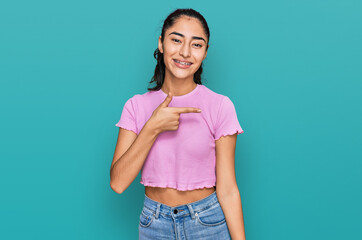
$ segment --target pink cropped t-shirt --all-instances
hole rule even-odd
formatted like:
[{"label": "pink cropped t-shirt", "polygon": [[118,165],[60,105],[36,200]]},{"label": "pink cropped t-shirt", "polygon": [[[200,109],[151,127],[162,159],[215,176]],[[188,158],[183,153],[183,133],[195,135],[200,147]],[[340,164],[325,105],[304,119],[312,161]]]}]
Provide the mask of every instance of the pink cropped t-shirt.
[{"label": "pink cropped t-shirt", "polygon": [[[197,84],[196,88],[184,95],[178,96],[174,96],[168,106],[171,107],[192,107],[199,108],[203,111],[199,113],[180,113],[179,126],[177,130],[173,131],[165,131],[160,133],[152,146],[141,170],[141,179],[140,183],[146,186],[173,188],[182,191],[212,187],[216,185],[216,166],[215,141],[222,136],[231,135],[236,133],[240,134],[244,132],[239,123],[236,111],[233,103],[229,97],[216,93],[204,85]],[[121,116],[116,126],[122,128],[132,131],[138,135],[151,116],[153,112],[166,98],[167,94],[161,90],[155,91],[150,91],[143,94],[137,94],[127,100],[123,107]]]}]

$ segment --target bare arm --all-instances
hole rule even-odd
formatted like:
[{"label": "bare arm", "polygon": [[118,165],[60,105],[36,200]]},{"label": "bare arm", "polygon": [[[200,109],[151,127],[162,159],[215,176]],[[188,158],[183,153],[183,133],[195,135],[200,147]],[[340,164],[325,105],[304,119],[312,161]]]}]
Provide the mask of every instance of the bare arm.
[{"label": "bare arm", "polygon": [[245,240],[245,232],[243,215],[242,208],[241,198],[239,190],[236,182],[235,169],[235,153],[236,141],[237,137],[235,133],[233,135],[221,137],[220,139],[216,140],[216,171],[217,177],[216,190],[219,201],[224,213],[229,231],[231,236],[233,240]]},{"label": "bare arm", "polygon": [[[116,192],[120,194],[126,189],[127,189],[137,176],[142,167],[147,156],[149,152],[159,133],[155,128],[154,129],[148,121],[140,132],[138,136],[133,132],[128,130],[120,129],[120,131],[117,143],[116,150],[112,164],[110,173],[111,179],[111,188]],[[119,151],[117,154],[117,148]]]}]

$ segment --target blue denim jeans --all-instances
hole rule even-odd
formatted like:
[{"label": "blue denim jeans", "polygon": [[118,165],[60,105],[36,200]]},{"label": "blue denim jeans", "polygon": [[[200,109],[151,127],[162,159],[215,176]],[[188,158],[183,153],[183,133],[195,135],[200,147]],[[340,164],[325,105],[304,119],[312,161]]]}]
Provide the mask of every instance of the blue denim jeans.
[{"label": "blue denim jeans", "polygon": [[230,240],[231,238],[226,222],[225,217],[215,192],[200,200],[186,204],[172,207],[150,199],[145,193],[144,205],[139,220],[139,240],[163,239],[172,240],[170,239],[181,240],[200,240],[204,239],[211,240]]}]

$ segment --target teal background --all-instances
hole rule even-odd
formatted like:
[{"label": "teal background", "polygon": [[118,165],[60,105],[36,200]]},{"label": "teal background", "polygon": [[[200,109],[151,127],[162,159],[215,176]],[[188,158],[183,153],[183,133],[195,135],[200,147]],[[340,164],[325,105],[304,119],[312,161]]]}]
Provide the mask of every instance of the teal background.
[{"label": "teal background", "polygon": [[362,95],[362,46],[362,2],[357,0],[323,1],[222,1],[135,1],[33,1],[4,1],[0,3],[0,104],[1,108],[0,239],[138,239],[138,220],[144,197],[144,187],[139,183],[140,175],[121,196],[111,190],[109,172],[118,133],[117,123],[125,101],[135,94],[146,92],[155,67],[153,52],[156,48],[163,21],[170,12],[177,8],[191,7],[202,13],[208,22],[211,31],[210,48],[204,64],[204,84],[214,91],[229,96],[235,105],[240,123],[245,132],[238,136],[236,154],[236,174],[242,201],[247,240],[362,239],[361,115]]}]

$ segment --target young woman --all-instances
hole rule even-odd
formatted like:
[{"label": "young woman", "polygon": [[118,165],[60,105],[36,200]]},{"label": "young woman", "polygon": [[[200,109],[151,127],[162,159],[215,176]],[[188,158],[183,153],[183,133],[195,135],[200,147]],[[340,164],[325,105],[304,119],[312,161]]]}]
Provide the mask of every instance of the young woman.
[{"label": "young woman", "polygon": [[207,23],[200,13],[192,9],[177,9],[165,19],[154,55],[158,62],[151,83],[155,82],[156,86],[143,94],[136,94],[125,103],[120,120],[116,125],[120,128],[111,170],[111,188],[118,193],[123,193],[142,170],[141,184],[145,186],[144,206],[140,214],[139,227],[139,239],[231,239],[245,239],[241,200],[235,176],[235,150],[237,135],[244,132],[239,123],[233,103],[228,97],[215,92],[201,84],[202,63],[207,54],[210,35]]}]

